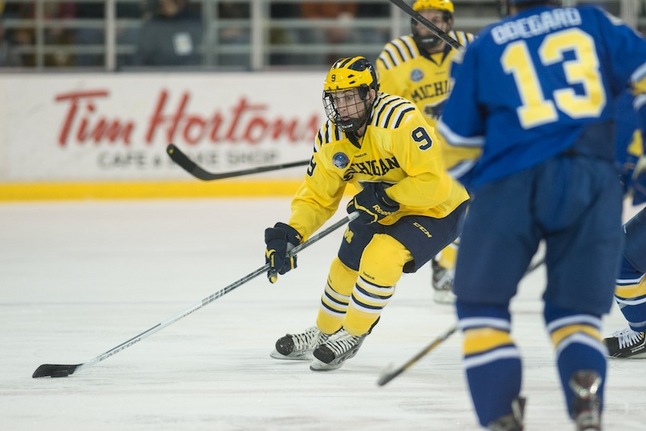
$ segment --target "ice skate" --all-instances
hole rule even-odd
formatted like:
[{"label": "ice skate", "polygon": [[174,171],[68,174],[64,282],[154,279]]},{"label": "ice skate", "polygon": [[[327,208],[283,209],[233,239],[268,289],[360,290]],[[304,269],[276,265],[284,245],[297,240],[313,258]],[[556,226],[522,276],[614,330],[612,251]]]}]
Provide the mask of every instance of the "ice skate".
[{"label": "ice skate", "polygon": [[356,355],[367,334],[360,336],[354,336],[342,329],[333,335],[324,343],[314,350],[312,361],[309,368],[314,371],[328,371],[340,368],[346,360],[350,359]]},{"label": "ice skate", "polygon": [[576,427],[576,431],[601,431],[601,420],[600,401],[597,394],[602,378],[594,371],[586,370],[580,371],[574,374],[569,383],[570,387],[575,393],[573,418],[575,421]]},{"label": "ice skate", "polygon": [[451,304],[455,303],[456,295],[452,292],[454,277],[454,271],[443,267],[434,258],[431,262],[432,270],[432,286],[434,290],[433,300],[437,303],[442,304]]},{"label": "ice skate", "polygon": [[608,350],[608,356],[616,358],[623,358],[642,359],[646,358],[646,337],[644,332],[636,332],[629,327],[623,330],[615,332],[612,336],[604,339],[604,343]]},{"label": "ice skate", "polygon": [[271,358],[285,360],[299,360],[308,361],[312,359],[312,353],[319,345],[327,340],[329,335],[322,333],[316,326],[306,329],[303,333],[295,334],[287,334],[276,341],[275,348],[270,354]]},{"label": "ice skate", "polygon": [[523,423],[524,411],[526,401],[524,397],[519,397],[512,402],[512,413],[501,417],[488,424],[487,431],[523,431],[524,427]]}]

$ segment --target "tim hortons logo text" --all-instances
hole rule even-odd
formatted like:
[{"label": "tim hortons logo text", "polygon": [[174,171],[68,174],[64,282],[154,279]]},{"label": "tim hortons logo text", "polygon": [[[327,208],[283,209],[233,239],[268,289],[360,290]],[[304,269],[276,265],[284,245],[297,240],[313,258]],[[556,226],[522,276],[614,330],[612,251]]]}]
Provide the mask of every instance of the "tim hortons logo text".
[{"label": "tim hortons logo text", "polygon": [[[169,101],[169,90],[162,89],[159,94],[149,115],[141,115],[139,120],[120,116],[118,112],[102,112],[101,103],[111,97],[108,90],[99,89],[86,91],[75,91],[57,95],[54,100],[65,107],[65,112],[58,136],[58,145],[62,147],[72,144],[117,144],[125,146],[141,141],[146,144],[151,144],[157,139],[167,143],[178,143],[194,145],[201,143],[257,144],[264,141],[296,143],[305,141],[309,143],[317,131],[321,121],[316,114],[291,118],[280,116],[271,116],[268,104],[254,103],[243,96],[227,108],[217,109],[211,112],[194,112],[190,110],[191,92],[183,91],[176,104],[172,105]],[[140,134],[139,129],[143,130],[143,137],[139,139]]]}]

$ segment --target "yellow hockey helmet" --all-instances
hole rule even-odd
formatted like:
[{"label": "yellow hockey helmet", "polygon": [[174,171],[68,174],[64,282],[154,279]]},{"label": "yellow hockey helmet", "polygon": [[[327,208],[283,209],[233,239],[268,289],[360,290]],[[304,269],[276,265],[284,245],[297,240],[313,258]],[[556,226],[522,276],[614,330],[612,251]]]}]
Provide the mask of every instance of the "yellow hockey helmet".
[{"label": "yellow hockey helmet", "polygon": [[[329,70],[324,82],[323,102],[327,117],[340,129],[345,132],[356,132],[367,123],[372,111],[372,99],[368,97],[371,89],[378,93],[379,85],[376,70],[372,63],[362,56],[357,56],[338,59]],[[352,102],[354,115],[341,114],[341,106],[347,108],[349,103],[346,99],[342,105],[337,106],[335,99],[335,93],[356,89],[356,97]]]},{"label": "yellow hockey helmet", "polygon": [[431,9],[435,9],[449,12],[450,14],[454,13],[454,6],[452,0],[415,0],[412,6],[413,10],[417,11]]},{"label": "yellow hockey helmet", "polygon": [[[448,29],[444,29],[448,32],[451,28],[453,23],[454,6],[452,0],[414,0],[412,7],[413,9],[418,12],[426,10],[437,10],[441,12],[443,21],[448,24]],[[418,46],[423,50],[433,50],[442,42],[441,38],[434,34],[427,34],[429,33],[420,34],[420,27],[424,27],[413,18],[411,18],[411,32],[414,39]]]},{"label": "yellow hockey helmet", "polygon": [[378,81],[375,69],[372,63],[362,56],[354,56],[356,57],[341,58],[334,63],[327,75],[324,82],[324,91],[327,92],[359,87],[378,89]]}]

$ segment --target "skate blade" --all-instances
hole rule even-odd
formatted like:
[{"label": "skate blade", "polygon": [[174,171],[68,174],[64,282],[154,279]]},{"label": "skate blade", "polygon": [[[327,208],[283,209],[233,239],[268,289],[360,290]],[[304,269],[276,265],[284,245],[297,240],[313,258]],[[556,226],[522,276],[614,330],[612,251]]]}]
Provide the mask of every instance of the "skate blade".
[{"label": "skate blade", "polygon": [[313,358],[311,354],[289,355],[284,355],[280,353],[276,350],[275,349],[270,353],[270,357],[274,359],[280,360],[295,361],[309,361]]}]

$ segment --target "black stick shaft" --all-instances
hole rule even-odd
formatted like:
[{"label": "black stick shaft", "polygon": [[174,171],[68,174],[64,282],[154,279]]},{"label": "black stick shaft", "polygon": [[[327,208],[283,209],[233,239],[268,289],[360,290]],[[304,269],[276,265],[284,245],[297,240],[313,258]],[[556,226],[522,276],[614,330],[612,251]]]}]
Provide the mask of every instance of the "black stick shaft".
[{"label": "black stick shaft", "polygon": [[449,36],[449,35],[423,16],[417,12],[403,0],[390,0],[391,2],[418,22],[426,27],[430,30],[437,36],[453,48],[459,50],[462,46],[459,42]]},{"label": "black stick shaft", "polygon": [[[442,343],[454,333],[458,328],[457,324],[452,326],[444,333],[439,336],[423,349],[405,363],[397,368],[382,375],[379,379],[377,383],[380,387],[394,379],[416,363]],[[529,266],[525,273],[526,276],[533,272],[545,263],[544,256]]]},{"label": "black stick shaft", "polygon": [[190,174],[199,179],[205,181],[209,181],[230,178],[247,175],[284,169],[301,166],[309,165],[309,160],[252,168],[236,171],[221,173],[214,173],[207,171],[198,165],[193,161],[176,146],[170,143],[167,147],[166,152],[172,160]]},{"label": "black stick shaft", "polygon": [[405,363],[394,370],[386,373],[381,376],[377,382],[379,386],[383,386],[401,374],[442,343],[452,335],[458,328],[457,324],[455,324],[446,331],[435,339],[428,345]]}]

